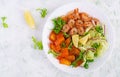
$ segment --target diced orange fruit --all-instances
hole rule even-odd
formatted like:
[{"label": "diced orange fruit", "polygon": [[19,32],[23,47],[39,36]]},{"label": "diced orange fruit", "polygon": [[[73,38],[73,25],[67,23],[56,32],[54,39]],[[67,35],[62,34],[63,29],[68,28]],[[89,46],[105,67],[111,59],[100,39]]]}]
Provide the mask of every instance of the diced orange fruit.
[{"label": "diced orange fruit", "polygon": [[59,52],[61,48],[60,45],[56,45],[58,46],[54,45],[54,43],[50,43],[50,48],[56,52]]},{"label": "diced orange fruit", "polygon": [[53,32],[50,33],[49,40],[54,41],[56,40],[56,36],[55,32],[51,31]]},{"label": "diced orange fruit", "polygon": [[52,43],[50,43],[50,49],[54,50],[55,52],[56,48],[55,50],[55,45]]},{"label": "diced orange fruit", "polygon": [[70,37],[66,39],[65,42],[66,46],[68,47],[71,41],[71,38]]},{"label": "diced orange fruit", "polygon": [[55,43],[55,45],[60,45],[65,39],[62,33],[59,33],[57,36]]},{"label": "diced orange fruit", "polygon": [[68,65],[68,67],[71,63],[72,62],[64,58],[63,58],[58,61],[62,64]]},{"label": "diced orange fruit", "polygon": [[68,48],[62,48],[61,51],[61,55],[60,53],[61,57],[65,57],[69,55],[69,53]]},{"label": "diced orange fruit", "polygon": [[70,54],[73,55],[74,55],[78,56],[80,52],[80,50],[79,49],[73,46],[71,50],[70,49]]},{"label": "diced orange fruit", "polygon": [[75,60],[75,56],[74,55],[70,55],[65,58],[70,61],[74,61]]}]

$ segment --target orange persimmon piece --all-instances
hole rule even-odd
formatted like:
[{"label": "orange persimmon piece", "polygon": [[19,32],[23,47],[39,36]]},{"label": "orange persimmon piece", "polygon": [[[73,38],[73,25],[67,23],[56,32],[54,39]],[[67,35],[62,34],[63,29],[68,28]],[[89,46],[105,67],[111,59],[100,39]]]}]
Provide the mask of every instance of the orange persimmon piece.
[{"label": "orange persimmon piece", "polygon": [[59,45],[55,45],[55,49],[57,53],[58,52],[61,50],[61,46]]},{"label": "orange persimmon piece", "polygon": [[56,39],[56,35],[54,31],[53,30],[50,34],[49,39],[51,41],[55,41]]},{"label": "orange persimmon piece", "polygon": [[61,57],[65,57],[69,55],[69,53],[68,48],[62,48],[61,51],[60,57],[61,55]]},{"label": "orange persimmon piece", "polygon": [[75,60],[75,56],[74,55],[70,55],[65,58],[70,61],[74,61]]},{"label": "orange persimmon piece", "polygon": [[70,37],[66,39],[65,42],[66,46],[68,47],[71,41],[71,38]]},{"label": "orange persimmon piece", "polygon": [[55,52],[56,48],[55,50],[55,45],[52,43],[50,43],[50,49],[54,50]]},{"label": "orange persimmon piece", "polygon": [[59,60],[60,64],[62,64],[70,66],[71,63],[72,62],[64,58],[63,58]]},{"label": "orange persimmon piece", "polygon": [[71,50],[70,49],[70,54],[73,55],[74,55],[78,56],[80,52],[80,50],[79,49],[73,46]]},{"label": "orange persimmon piece", "polygon": [[56,37],[55,45],[60,45],[65,39],[62,33],[60,32]]},{"label": "orange persimmon piece", "polygon": [[50,43],[50,48],[56,52],[59,52],[61,49],[60,45],[57,45],[57,46],[52,43]]}]

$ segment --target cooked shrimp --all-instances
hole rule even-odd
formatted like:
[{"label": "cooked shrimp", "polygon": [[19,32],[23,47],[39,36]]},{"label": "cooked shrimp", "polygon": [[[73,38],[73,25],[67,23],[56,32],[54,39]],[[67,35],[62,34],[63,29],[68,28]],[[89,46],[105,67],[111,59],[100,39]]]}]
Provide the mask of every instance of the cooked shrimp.
[{"label": "cooked shrimp", "polygon": [[72,14],[71,14],[67,16],[68,18],[68,20],[73,19],[74,19],[74,15]]},{"label": "cooked shrimp", "polygon": [[88,14],[83,12],[84,13],[80,13],[81,19],[84,21],[90,21],[91,20],[91,16],[90,18]]},{"label": "cooked shrimp", "polygon": [[83,27],[79,27],[78,30],[77,28],[78,34],[83,35],[85,31]]},{"label": "cooked shrimp", "polygon": [[63,32],[68,32],[70,30],[70,26],[67,24],[65,24],[62,29]]},{"label": "cooked shrimp", "polygon": [[71,27],[71,29],[73,25],[74,27],[75,21],[72,19],[68,21],[68,25],[72,26]]},{"label": "cooked shrimp", "polygon": [[92,22],[84,22],[84,27],[88,27],[93,25]]},{"label": "cooked shrimp", "polygon": [[71,29],[69,33],[70,35],[77,34],[77,32],[78,32],[76,28],[75,27]]},{"label": "cooked shrimp", "polygon": [[78,9],[74,9],[74,20],[76,20],[80,19],[79,13],[79,9],[77,8]]},{"label": "cooked shrimp", "polygon": [[79,14],[79,9],[77,7],[75,10],[74,8],[74,13],[77,14]]},{"label": "cooked shrimp", "polygon": [[75,23],[76,27],[78,25],[82,25],[83,23],[83,21],[81,20],[77,20]]}]

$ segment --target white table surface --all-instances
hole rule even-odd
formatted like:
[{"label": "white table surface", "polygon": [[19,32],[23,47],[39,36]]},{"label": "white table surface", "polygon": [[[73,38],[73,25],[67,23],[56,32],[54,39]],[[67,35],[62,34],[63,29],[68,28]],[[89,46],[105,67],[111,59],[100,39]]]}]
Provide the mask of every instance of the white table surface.
[{"label": "white table surface", "polygon": [[[54,10],[58,7],[64,4],[77,1],[82,1],[80,0],[0,0],[0,17],[5,16],[7,17],[7,22],[9,26],[9,28],[7,29],[3,28],[0,20],[0,77],[80,77],[77,75],[73,75],[65,73],[58,69],[52,64],[50,62],[47,58],[44,52],[44,51],[35,50],[33,47],[33,43],[31,39],[32,36],[38,37],[36,38],[40,40],[43,38],[41,36],[43,27],[45,22],[47,18],[50,14]],[[105,10],[113,26],[115,31],[116,37],[115,47],[111,57],[100,69],[94,72],[86,74],[84,77],[120,77],[120,46],[120,21],[120,0],[87,0],[91,2],[92,2],[104,10]],[[36,30],[33,30],[29,28],[24,20],[23,14],[26,9],[30,10],[35,20],[37,28]],[[38,12],[36,12],[35,8],[47,8],[48,10],[48,14],[46,18],[45,19],[41,19]]]}]

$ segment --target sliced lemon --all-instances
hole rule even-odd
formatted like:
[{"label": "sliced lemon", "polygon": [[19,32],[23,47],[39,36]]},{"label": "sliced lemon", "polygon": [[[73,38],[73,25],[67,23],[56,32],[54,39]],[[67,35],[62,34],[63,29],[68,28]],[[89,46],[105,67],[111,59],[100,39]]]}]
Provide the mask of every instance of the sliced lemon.
[{"label": "sliced lemon", "polygon": [[79,40],[80,43],[84,45],[85,45],[90,36],[90,34],[89,34],[85,36]]},{"label": "sliced lemon", "polygon": [[73,45],[76,47],[78,47],[79,37],[79,35],[75,34],[77,35],[73,35],[72,38]]},{"label": "sliced lemon", "polygon": [[29,26],[29,27],[34,29],[35,27],[35,23],[33,18],[30,12],[31,11],[25,11],[24,13],[24,17],[26,21],[26,22]]}]

